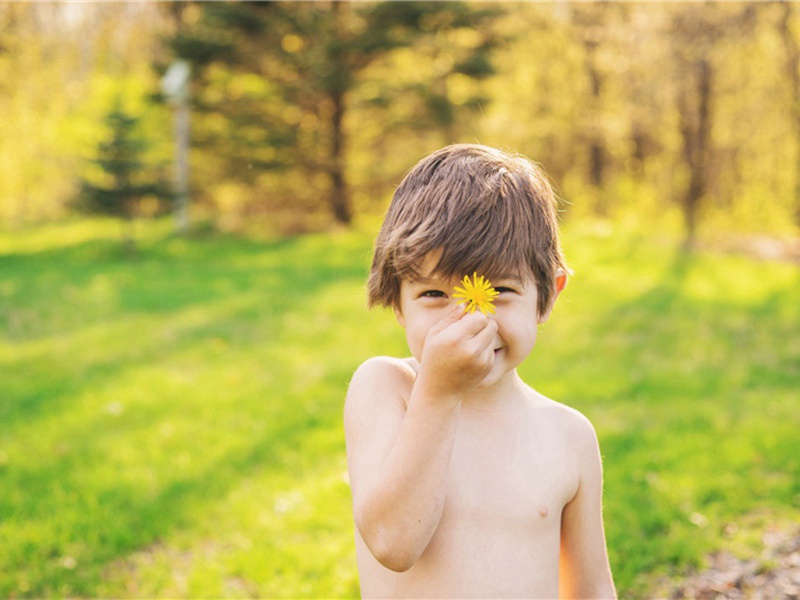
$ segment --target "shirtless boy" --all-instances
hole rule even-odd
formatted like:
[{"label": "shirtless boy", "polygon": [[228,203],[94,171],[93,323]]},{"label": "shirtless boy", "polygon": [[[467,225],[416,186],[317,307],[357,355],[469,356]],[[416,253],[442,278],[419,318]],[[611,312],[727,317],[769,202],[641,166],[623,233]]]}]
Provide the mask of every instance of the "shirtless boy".
[{"label": "shirtless boy", "polygon": [[[515,369],[534,348],[538,325],[547,319],[564,285],[568,270],[560,249],[553,192],[543,174],[528,161],[485,146],[455,144],[434,153],[416,164],[397,189],[376,242],[368,289],[370,305],[391,306],[406,335],[411,358],[375,357],[360,366],[351,381],[345,407],[345,427],[356,531],[356,547],[362,596],[369,598],[609,598],[615,596],[603,532],[601,460],[594,428],[583,415],[538,393],[522,381]],[[453,289],[474,272],[487,278],[497,293],[492,312],[466,311]]]}]

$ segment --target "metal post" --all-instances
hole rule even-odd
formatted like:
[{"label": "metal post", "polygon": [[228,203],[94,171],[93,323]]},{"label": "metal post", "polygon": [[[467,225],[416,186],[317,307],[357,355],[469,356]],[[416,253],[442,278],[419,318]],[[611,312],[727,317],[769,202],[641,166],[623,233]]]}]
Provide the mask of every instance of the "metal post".
[{"label": "metal post", "polygon": [[161,82],[163,92],[170,101],[174,108],[175,166],[174,186],[175,190],[175,206],[174,211],[176,232],[183,234],[188,231],[189,223],[189,167],[188,158],[190,138],[189,88],[190,68],[189,62],[182,60],[177,60],[168,69]]},{"label": "metal post", "polygon": [[188,213],[189,201],[189,171],[188,156],[189,148],[190,114],[187,100],[184,96],[177,104],[175,108],[175,191],[176,195],[175,202],[175,226],[178,233],[185,234],[189,227],[189,217]]}]

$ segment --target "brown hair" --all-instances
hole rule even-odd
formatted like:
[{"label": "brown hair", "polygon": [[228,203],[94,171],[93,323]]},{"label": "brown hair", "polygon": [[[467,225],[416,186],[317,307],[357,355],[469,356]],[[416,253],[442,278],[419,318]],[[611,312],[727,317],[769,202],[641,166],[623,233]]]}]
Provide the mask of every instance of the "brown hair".
[{"label": "brown hair", "polygon": [[490,279],[517,277],[524,280],[532,278],[537,287],[539,317],[546,315],[554,296],[558,268],[569,271],[559,245],[555,195],[543,171],[525,158],[482,145],[458,144],[445,147],[422,159],[405,177],[395,192],[376,241],[368,286],[368,305],[399,306],[400,283],[402,279],[413,280],[419,276],[417,269],[428,252],[441,250],[441,256],[433,272],[443,277],[462,276],[477,271]]}]

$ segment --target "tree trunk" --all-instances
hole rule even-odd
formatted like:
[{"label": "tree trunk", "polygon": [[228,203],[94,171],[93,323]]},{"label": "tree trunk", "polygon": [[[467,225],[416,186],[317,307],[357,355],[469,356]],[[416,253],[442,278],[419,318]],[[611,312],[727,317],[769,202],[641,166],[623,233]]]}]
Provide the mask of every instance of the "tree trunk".
[{"label": "tree trunk", "polygon": [[345,137],[342,127],[342,122],[345,110],[343,95],[340,90],[336,90],[331,93],[331,99],[333,103],[331,153],[329,158],[330,162],[330,168],[329,173],[331,181],[331,203],[334,216],[337,223],[349,225],[352,219],[348,187],[344,171],[344,153]]},{"label": "tree trunk", "polygon": [[790,111],[792,122],[793,135],[795,142],[796,152],[794,166],[794,213],[795,225],[800,229],[800,75],[797,70],[800,65],[800,45],[791,30],[790,22],[794,10],[791,3],[782,3],[783,10],[779,24],[779,28],[785,51],[785,65],[790,92]]},{"label": "tree trunk", "polygon": [[609,214],[604,192],[606,159],[602,118],[602,107],[601,102],[603,83],[603,76],[597,54],[604,36],[603,30],[606,26],[606,15],[608,11],[603,7],[592,6],[582,8],[574,13],[573,18],[584,52],[583,64],[589,84],[589,98],[587,103],[588,115],[587,131],[588,135],[588,179],[593,189],[595,215],[603,218]]},{"label": "tree trunk", "polygon": [[710,103],[712,88],[712,69],[708,58],[701,58],[695,62],[692,74],[695,80],[696,107],[688,104],[691,100],[684,95],[680,96],[681,132],[683,140],[683,159],[689,170],[689,181],[683,197],[683,209],[685,228],[684,248],[688,249],[693,246],[696,236],[698,210],[706,191],[707,184],[706,175],[710,142]]},{"label": "tree trunk", "polygon": [[[601,113],[600,106],[602,83],[601,76],[597,65],[596,54],[597,43],[592,41],[584,44],[587,52],[585,64],[590,82],[592,111],[593,115],[591,127],[592,137],[590,148],[590,180],[593,186],[599,190],[603,188],[605,164],[601,128],[598,122]],[[605,213],[605,207],[598,205],[599,212]]]},{"label": "tree trunk", "polygon": [[[337,71],[332,80],[329,96],[333,109],[331,119],[331,141],[329,161],[329,174],[331,182],[331,194],[330,198],[333,215],[338,224],[349,225],[352,221],[352,212],[350,204],[349,192],[344,170],[345,160],[345,134],[343,130],[343,121],[346,109],[345,100],[346,81],[348,74],[339,51],[335,50],[331,61]],[[334,34],[339,36],[340,27],[338,21],[340,17],[341,3],[335,1],[330,4],[334,15]]]},{"label": "tree trunk", "polygon": [[135,230],[135,218],[131,215],[125,215],[120,219],[121,225],[123,248],[125,253],[128,258],[135,258],[137,255],[137,250]]}]

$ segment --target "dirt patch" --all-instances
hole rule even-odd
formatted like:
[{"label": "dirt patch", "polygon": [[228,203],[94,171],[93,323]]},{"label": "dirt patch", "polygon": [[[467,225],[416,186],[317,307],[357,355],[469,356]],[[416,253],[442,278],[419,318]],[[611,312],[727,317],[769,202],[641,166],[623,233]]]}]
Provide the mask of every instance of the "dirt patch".
[{"label": "dirt patch", "polygon": [[764,534],[764,549],[759,557],[750,559],[740,559],[725,551],[716,553],[709,557],[709,567],[701,573],[691,576],[672,589],[670,597],[674,599],[683,598],[706,599],[800,599],[800,528],[792,532],[780,531],[769,531]]},{"label": "dirt patch", "polygon": [[702,250],[707,250],[729,254],[736,254],[745,255],[760,260],[786,262],[800,264],[800,238],[777,238],[766,236],[754,236],[732,236],[706,240],[698,243],[697,247]]}]

